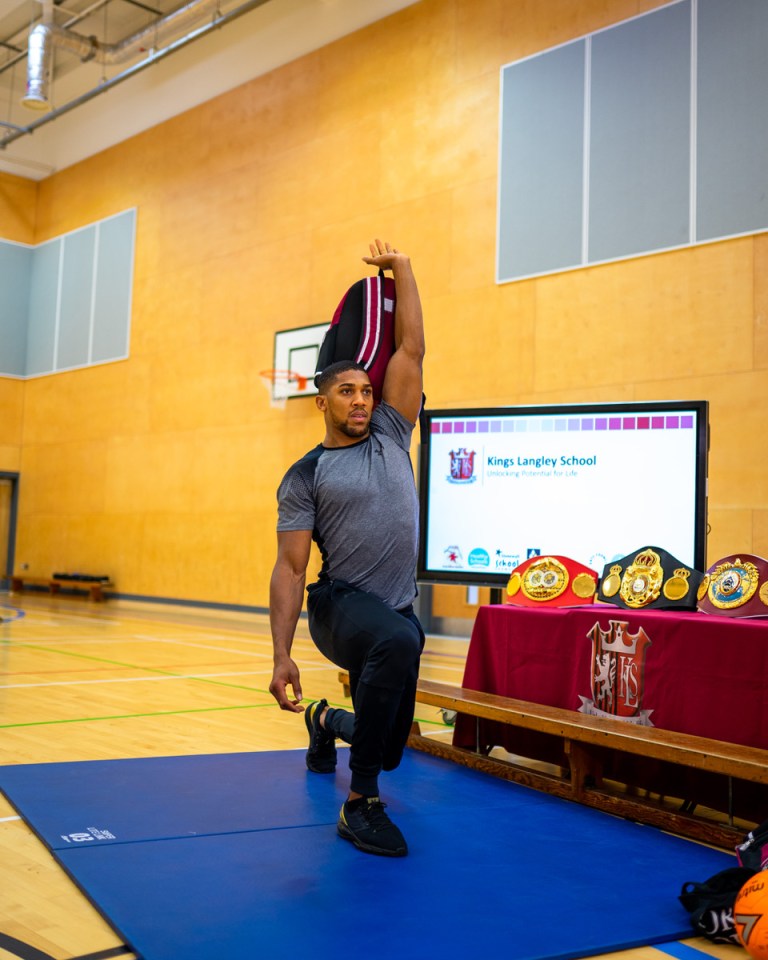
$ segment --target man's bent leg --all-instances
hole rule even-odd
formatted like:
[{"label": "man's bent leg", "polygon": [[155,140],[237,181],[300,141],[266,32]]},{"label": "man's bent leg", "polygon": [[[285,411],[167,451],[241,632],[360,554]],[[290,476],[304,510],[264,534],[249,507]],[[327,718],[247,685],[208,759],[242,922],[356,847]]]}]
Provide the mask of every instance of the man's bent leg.
[{"label": "man's bent leg", "polygon": [[[395,718],[390,738],[385,748],[383,759],[383,770],[388,771],[393,770],[399,765],[413,724],[419,668],[418,658],[408,675]],[[419,620],[412,611],[400,613],[413,623],[420,635],[420,654],[425,642],[425,636]]]},{"label": "man's bent leg", "polygon": [[[353,792],[374,797],[378,792],[377,779],[386,755],[388,761],[401,754],[410,724],[404,717],[412,705],[423,635],[417,621],[395,611],[374,597],[338,581],[310,586],[308,603],[310,630],[316,644],[324,655],[340,666],[359,676],[354,690],[355,724],[350,753]],[[391,740],[395,731],[399,746],[392,749]]]}]

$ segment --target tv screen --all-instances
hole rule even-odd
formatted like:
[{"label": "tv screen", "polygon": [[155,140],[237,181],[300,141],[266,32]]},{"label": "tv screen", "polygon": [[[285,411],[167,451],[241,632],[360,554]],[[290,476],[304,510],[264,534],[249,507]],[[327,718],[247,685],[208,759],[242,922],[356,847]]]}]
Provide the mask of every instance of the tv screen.
[{"label": "tv screen", "polygon": [[657,545],[696,569],[705,570],[708,433],[708,405],[706,401],[529,406],[425,411],[420,458],[421,529],[418,577],[421,581],[502,586],[517,565],[534,555],[562,555],[578,561],[602,574],[605,564],[644,546]]}]

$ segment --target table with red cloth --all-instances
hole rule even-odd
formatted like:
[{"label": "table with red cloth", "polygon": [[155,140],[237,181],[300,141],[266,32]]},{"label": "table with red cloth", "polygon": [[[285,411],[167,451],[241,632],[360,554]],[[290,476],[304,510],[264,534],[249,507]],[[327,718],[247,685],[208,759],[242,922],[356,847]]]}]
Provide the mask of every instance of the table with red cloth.
[{"label": "table with red cloth", "polygon": [[[494,605],[480,607],[472,632],[463,682],[465,688],[599,715],[601,705],[604,713],[675,731],[768,749],[768,619],[740,619],[694,612],[633,611],[606,604],[591,604],[577,607],[541,608]],[[614,773],[620,781],[727,810],[726,786],[712,775],[652,762],[646,758],[616,757]],[[486,752],[496,745],[518,756],[567,765],[561,745],[546,735],[461,715],[457,716],[453,745]],[[768,803],[764,788],[755,795],[754,786],[735,781],[753,816],[752,803]],[[768,806],[761,815],[768,818]]]}]

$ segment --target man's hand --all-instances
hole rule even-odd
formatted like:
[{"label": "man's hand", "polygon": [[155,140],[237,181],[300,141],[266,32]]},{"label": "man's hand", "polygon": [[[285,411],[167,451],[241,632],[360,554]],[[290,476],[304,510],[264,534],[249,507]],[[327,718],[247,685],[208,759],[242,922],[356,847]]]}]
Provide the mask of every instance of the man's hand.
[{"label": "man's hand", "polygon": [[409,259],[406,255],[401,253],[387,242],[377,239],[368,245],[371,251],[371,256],[362,258],[365,263],[380,269],[390,269],[394,270],[395,266],[398,261],[408,263]]},{"label": "man's hand", "polygon": [[[290,658],[285,658],[275,663],[272,680],[269,687],[270,692],[276,700],[282,710],[298,713],[302,713],[305,708],[299,705],[302,698],[299,670],[295,662]],[[292,688],[295,700],[289,699],[286,688],[289,684]]]}]

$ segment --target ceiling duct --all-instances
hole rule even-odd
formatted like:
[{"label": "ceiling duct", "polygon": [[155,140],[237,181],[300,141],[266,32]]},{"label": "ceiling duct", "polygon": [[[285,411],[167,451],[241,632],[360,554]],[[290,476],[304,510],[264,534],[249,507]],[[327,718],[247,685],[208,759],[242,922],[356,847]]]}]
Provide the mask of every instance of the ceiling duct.
[{"label": "ceiling duct", "polygon": [[30,33],[28,44],[27,87],[22,102],[27,107],[44,110],[49,108],[48,92],[50,81],[52,52],[54,47],[65,49],[77,55],[84,62],[92,59],[103,64],[115,64],[122,63],[148,50],[159,48],[172,37],[182,32],[192,23],[217,10],[220,0],[194,0],[152,23],[141,30],[116,43],[110,44],[99,41],[96,37],[88,37],[56,25],[53,21],[53,0],[43,0],[43,14],[41,22],[36,25]]}]

